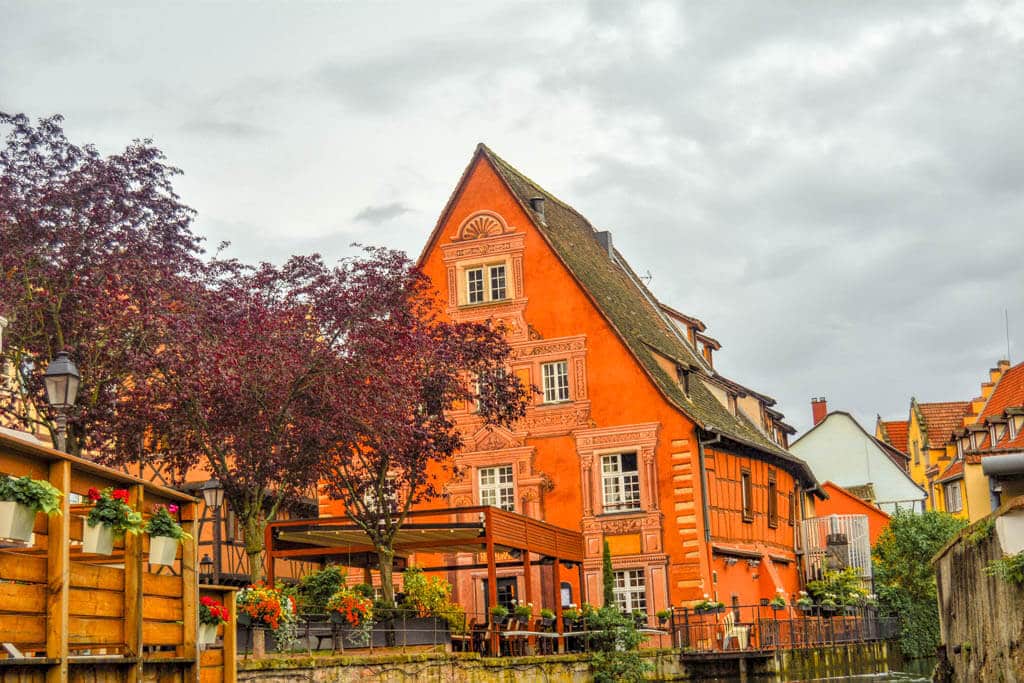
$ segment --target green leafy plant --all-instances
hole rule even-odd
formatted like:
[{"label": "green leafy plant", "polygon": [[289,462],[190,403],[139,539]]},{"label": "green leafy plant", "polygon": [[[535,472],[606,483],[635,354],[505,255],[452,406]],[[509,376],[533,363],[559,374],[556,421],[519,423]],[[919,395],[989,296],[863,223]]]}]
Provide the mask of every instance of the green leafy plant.
[{"label": "green leafy plant", "polygon": [[782,593],[778,593],[769,601],[769,605],[774,608],[779,608],[777,609],[785,608],[787,603],[785,597]]},{"label": "green leafy plant", "polygon": [[342,568],[336,565],[330,565],[305,575],[299,580],[296,593],[297,602],[301,610],[308,613],[321,614],[327,611],[327,601],[345,584],[346,574]]},{"label": "green leafy plant", "polygon": [[605,606],[611,606],[615,605],[614,590],[614,574],[609,543],[606,538],[603,543],[602,564],[603,597]]},{"label": "green leafy plant", "polygon": [[452,632],[463,633],[467,628],[464,608],[451,600],[452,585],[445,579],[424,574],[420,568],[410,567],[403,572],[403,590],[405,595],[401,607],[420,617],[437,617],[447,621]]},{"label": "green leafy plant", "polygon": [[724,608],[724,603],[710,598],[706,593],[703,599],[694,605],[694,609],[699,613],[704,612],[712,612]]},{"label": "green leafy plant", "polygon": [[18,478],[0,477],[0,501],[12,501],[26,506],[35,511],[41,511],[49,515],[60,514],[60,503],[62,492],[45,480],[35,480],[28,476]]},{"label": "green leafy plant", "polygon": [[795,603],[796,606],[800,609],[807,609],[813,607],[814,603],[813,599],[804,591],[800,591],[799,596]]},{"label": "green leafy plant", "polygon": [[966,521],[941,512],[931,511],[919,515],[908,511],[900,511],[893,515],[873,548],[875,586],[881,615],[898,618],[900,622],[900,649],[905,657],[932,656],[940,640],[936,577],[930,560],[942,547],[966,526]]},{"label": "green leafy plant", "polygon": [[673,611],[670,609],[664,609],[656,612],[656,617],[663,623],[671,619]]},{"label": "green leafy plant", "polygon": [[611,683],[623,681],[634,683],[645,680],[645,675],[652,667],[639,656],[638,647],[645,637],[637,631],[634,619],[628,615],[623,614],[613,607],[604,607],[594,611],[588,619],[588,630],[593,632],[590,637],[591,664],[595,683]]},{"label": "green leafy plant", "polygon": [[145,528],[146,533],[153,537],[169,537],[180,541],[192,538],[171,515],[178,512],[178,506],[172,503],[165,506],[160,504],[154,506],[152,514]]},{"label": "green leafy plant", "polygon": [[580,618],[581,614],[580,610],[573,604],[570,604],[570,606],[562,610],[563,619],[574,621]]},{"label": "green leafy plant", "polygon": [[1017,585],[1024,585],[1024,551],[1022,551],[990,562],[985,569],[986,574],[997,577],[1009,583]]},{"label": "green leafy plant", "polygon": [[142,530],[143,524],[142,514],[128,504],[129,494],[128,489],[114,489],[109,487],[100,491],[95,488],[89,488],[88,497],[94,504],[87,518],[87,522],[90,527],[94,527],[100,524],[105,524],[110,526],[115,536],[119,537],[128,534],[137,534]]},{"label": "green leafy plant", "polygon": [[995,529],[995,520],[991,517],[986,517],[974,525],[965,537],[966,542],[972,547],[977,547],[992,536]]},{"label": "green leafy plant", "polygon": [[507,608],[501,605],[494,605],[489,609],[489,613],[494,621],[502,621],[508,616],[509,612]]},{"label": "green leafy plant", "polygon": [[532,616],[532,603],[525,603],[523,604],[517,604],[513,610],[513,614],[516,619],[522,621],[528,621]]},{"label": "green leafy plant", "polygon": [[546,608],[542,608],[539,613],[541,618],[546,619],[555,619],[555,613],[553,610]]},{"label": "green leafy plant", "polygon": [[812,597],[820,603],[826,595],[837,604],[847,604],[851,600],[856,600],[868,593],[864,586],[858,571],[855,567],[848,567],[842,570],[826,570],[821,579],[808,582],[807,590]]}]

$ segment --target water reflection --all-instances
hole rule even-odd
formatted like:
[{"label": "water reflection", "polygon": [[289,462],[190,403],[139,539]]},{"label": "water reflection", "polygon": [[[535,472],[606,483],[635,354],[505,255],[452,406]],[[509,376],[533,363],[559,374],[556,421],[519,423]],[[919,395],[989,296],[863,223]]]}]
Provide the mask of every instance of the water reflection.
[{"label": "water reflection", "polygon": [[[929,683],[935,663],[934,659],[922,659],[904,662],[900,667],[901,671],[883,673],[808,679],[785,679],[772,676],[751,676],[746,680],[752,683],[835,683],[841,681],[853,681],[857,683]],[[706,679],[709,683],[740,683],[741,679],[737,677]]]}]

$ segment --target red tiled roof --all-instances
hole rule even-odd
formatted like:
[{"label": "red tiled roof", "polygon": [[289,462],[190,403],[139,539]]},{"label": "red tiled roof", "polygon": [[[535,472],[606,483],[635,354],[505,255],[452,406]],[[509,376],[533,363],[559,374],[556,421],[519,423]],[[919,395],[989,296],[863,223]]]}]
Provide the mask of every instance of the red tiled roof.
[{"label": "red tiled roof", "polygon": [[964,465],[962,460],[956,460],[952,463],[951,463],[937,480],[937,482],[942,482],[958,478],[963,476]]},{"label": "red tiled roof", "polygon": [[928,443],[929,448],[943,448],[948,441],[953,431],[963,426],[963,417],[970,412],[970,401],[958,402],[917,403],[917,406],[924,420],[927,431]]},{"label": "red tiled roof", "polygon": [[908,432],[909,420],[901,421],[883,421],[883,425],[888,439],[892,446],[903,453],[908,453]]},{"label": "red tiled roof", "polygon": [[981,419],[994,415],[1001,415],[1006,408],[1024,406],[1024,363],[1021,363],[1006,370],[998,382],[981,413]]}]

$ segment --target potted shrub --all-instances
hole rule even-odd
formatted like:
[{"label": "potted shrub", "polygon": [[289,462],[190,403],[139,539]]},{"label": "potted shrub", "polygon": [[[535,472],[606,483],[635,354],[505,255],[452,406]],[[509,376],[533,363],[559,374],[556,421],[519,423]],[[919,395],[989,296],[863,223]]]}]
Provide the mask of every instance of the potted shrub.
[{"label": "potted shrub", "polygon": [[494,624],[499,625],[504,625],[507,620],[509,613],[508,609],[501,605],[494,605],[489,609],[489,613]]},{"label": "potted shrub", "polygon": [[774,611],[777,611],[785,609],[787,604],[783,594],[780,590],[769,602],[769,604]]},{"label": "potted shrub", "polygon": [[830,594],[825,596],[819,604],[819,608],[823,615],[831,616],[836,611],[838,606],[836,600]]},{"label": "potted shrub", "polygon": [[646,627],[647,623],[648,615],[644,612],[638,609],[632,612],[632,617],[636,628],[639,629]]},{"label": "potted shrub", "polygon": [[718,614],[724,612],[724,603],[709,598],[708,594],[704,594],[704,599],[698,602],[694,607],[696,614]]},{"label": "potted shrub", "polygon": [[25,476],[20,478],[0,477],[0,537],[25,542],[31,540],[36,513],[42,511],[49,515],[60,514],[60,499],[63,494],[49,482]]},{"label": "potted shrub", "polygon": [[664,609],[657,612],[656,615],[659,621],[659,624],[663,625],[667,623],[672,616],[672,609]]},{"label": "potted shrub", "polygon": [[513,615],[515,619],[523,623],[527,623],[532,616],[533,611],[531,602],[526,604],[517,604],[513,610]]},{"label": "potted shrub", "polygon": [[541,625],[545,628],[551,628],[554,624],[555,618],[555,614],[553,610],[546,608],[542,608],[540,611]]},{"label": "potted shrub", "polygon": [[145,528],[146,533],[150,536],[149,564],[173,566],[178,544],[184,540],[188,540],[192,538],[171,515],[178,512],[179,507],[172,503],[165,506],[161,504],[155,505],[151,516]]},{"label": "potted shrub", "polygon": [[804,590],[799,592],[800,597],[796,600],[795,605],[801,612],[808,613],[812,611],[814,607],[814,602]]},{"label": "potted shrub", "polygon": [[261,581],[240,590],[237,594],[236,603],[238,610],[238,624],[243,625],[249,625],[268,628],[277,631],[285,621],[294,620],[295,611],[291,598],[278,589],[271,587]]},{"label": "potted shrub", "polygon": [[401,605],[405,613],[401,621],[396,622],[396,636],[400,636],[401,642],[406,645],[443,645],[451,642],[451,633],[465,633],[467,628],[464,608],[451,601],[452,586],[446,579],[425,574],[422,570],[416,567],[410,567],[402,573],[404,595]]},{"label": "potted shrub", "polygon": [[212,597],[204,596],[200,598],[199,615],[200,627],[199,625],[198,645],[203,646],[211,644],[215,641],[218,627],[228,622],[228,608]]},{"label": "potted shrub", "polygon": [[142,515],[128,504],[129,493],[127,489],[113,489],[109,487],[100,491],[95,488],[89,488],[88,497],[94,504],[83,527],[83,552],[110,555],[113,550],[114,537],[122,537],[127,533],[138,534],[142,527]]}]

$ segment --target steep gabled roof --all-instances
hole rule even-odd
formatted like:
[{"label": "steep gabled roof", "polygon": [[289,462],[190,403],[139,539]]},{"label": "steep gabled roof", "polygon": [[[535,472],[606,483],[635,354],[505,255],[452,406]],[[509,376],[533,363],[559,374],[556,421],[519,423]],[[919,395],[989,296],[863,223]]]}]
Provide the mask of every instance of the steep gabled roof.
[{"label": "steep gabled roof", "polygon": [[980,414],[979,420],[992,416],[1001,415],[1006,408],[1024,406],[1024,363],[1020,363],[1006,370],[999,379]]},{"label": "steep gabled roof", "polygon": [[937,449],[944,448],[952,433],[963,426],[963,418],[969,413],[971,404],[969,401],[952,402],[917,403],[927,434],[928,447]]},{"label": "steep gabled roof", "polygon": [[884,440],[897,450],[905,454],[908,452],[908,436],[909,420],[896,420],[894,421],[881,421],[883,436]]},{"label": "steep gabled roof", "polygon": [[[696,376],[713,381],[706,362],[683,338],[682,334],[661,309],[661,304],[631,269],[621,253],[600,243],[589,221],[569,205],[559,200],[498,156],[481,143],[463,178],[467,175],[478,157],[483,157],[490,163],[518,201],[524,212],[619,336],[661,393],[673,404],[704,430],[717,433],[737,443],[784,461],[808,484],[820,492],[820,487],[806,463],[778,446],[743,416],[731,414],[699,380],[689,382],[689,393],[684,393],[677,377],[671,377],[656,360],[655,353],[661,354]],[[532,210],[530,202],[534,198],[544,198],[544,219]],[[454,195],[438,224],[440,226],[455,199]]]}]

